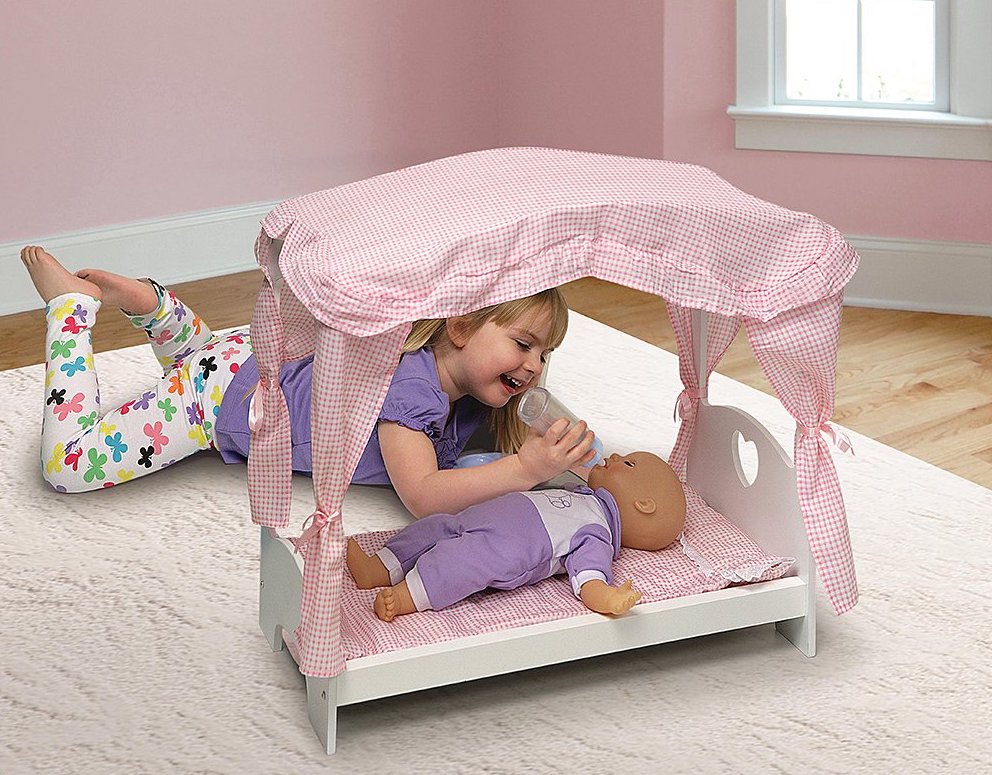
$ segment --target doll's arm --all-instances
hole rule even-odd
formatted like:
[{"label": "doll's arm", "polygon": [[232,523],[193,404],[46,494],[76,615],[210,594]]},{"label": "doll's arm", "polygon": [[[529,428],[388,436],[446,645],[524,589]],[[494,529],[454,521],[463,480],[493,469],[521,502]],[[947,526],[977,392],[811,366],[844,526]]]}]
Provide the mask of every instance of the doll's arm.
[{"label": "doll's arm", "polygon": [[642,598],[642,594],[632,588],[632,581],[628,580],[618,587],[614,587],[599,579],[591,579],[583,584],[580,590],[580,598],[588,608],[599,613],[617,615],[623,614],[631,608]]}]

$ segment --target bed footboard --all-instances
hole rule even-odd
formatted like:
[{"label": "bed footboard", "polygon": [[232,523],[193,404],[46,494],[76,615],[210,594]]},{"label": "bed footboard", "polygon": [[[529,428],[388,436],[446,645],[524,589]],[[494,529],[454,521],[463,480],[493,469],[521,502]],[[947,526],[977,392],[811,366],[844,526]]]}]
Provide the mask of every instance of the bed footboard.
[{"label": "bed footboard", "polygon": [[269,528],[263,527],[261,531],[259,621],[263,634],[273,651],[281,651],[284,645],[284,632],[290,638],[298,625],[300,618],[302,587],[302,566],[297,561],[292,545]]},{"label": "bed footboard", "polygon": [[815,572],[797,496],[795,470],[789,457],[765,427],[747,413],[734,407],[712,405],[702,399],[697,413],[695,438],[690,448],[687,465],[687,481],[706,502],[739,527],[768,553],[796,558],[796,563],[787,575],[800,578],[806,585],[806,611],[804,616],[778,620],[776,629],[808,657],[815,655]]},{"label": "bed footboard", "polygon": [[[299,664],[294,635],[300,619],[303,572],[302,562],[289,541],[279,536],[272,528],[261,527],[261,536],[259,623],[265,637],[273,651],[280,651],[286,646],[295,662]],[[306,676],[309,720],[327,754],[334,754],[336,743],[337,697],[337,679]]]}]

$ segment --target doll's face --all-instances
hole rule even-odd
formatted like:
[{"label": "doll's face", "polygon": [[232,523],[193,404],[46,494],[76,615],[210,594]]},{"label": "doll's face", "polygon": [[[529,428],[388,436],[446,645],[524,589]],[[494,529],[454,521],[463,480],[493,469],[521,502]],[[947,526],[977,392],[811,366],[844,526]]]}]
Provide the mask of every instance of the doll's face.
[{"label": "doll's face", "polygon": [[591,470],[588,481],[590,488],[606,488],[616,500],[620,513],[622,545],[636,549],[655,550],[663,548],[675,540],[684,526],[686,503],[682,485],[673,471],[661,458],[649,452],[636,452],[623,456],[612,454],[600,465]]}]

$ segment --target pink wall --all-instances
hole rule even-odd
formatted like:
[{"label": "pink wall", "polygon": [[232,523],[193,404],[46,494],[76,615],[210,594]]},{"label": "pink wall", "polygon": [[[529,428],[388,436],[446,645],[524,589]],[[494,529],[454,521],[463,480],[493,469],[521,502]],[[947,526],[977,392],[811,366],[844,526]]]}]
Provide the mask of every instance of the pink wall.
[{"label": "pink wall", "polygon": [[597,0],[514,0],[502,4],[499,69],[500,121],[500,145],[537,145],[650,157],[662,156],[662,49],[664,4],[655,0],[628,0],[608,3]]},{"label": "pink wall", "polygon": [[0,243],[101,226],[282,198],[443,155],[497,145],[497,108],[492,98],[497,5],[445,0],[398,2],[386,0],[297,0],[285,3],[251,0],[171,0],[165,3],[101,0],[82,3],[36,0],[5,16],[0,32],[0,99],[5,116],[0,158],[3,192]]},{"label": "pink wall", "polygon": [[159,4],[104,0],[76,3],[40,0],[20,4],[0,29],[0,101],[7,117],[0,152],[3,198],[0,243],[138,220],[282,198],[451,153],[500,145],[546,145],[689,161],[710,167],[744,190],[795,209],[812,211],[849,234],[992,243],[992,221],[986,212],[992,193],[992,163],[746,151],[733,148],[733,122],[724,111],[734,101],[735,17],[733,0],[561,0],[481,2],[454,0],[297,0],[287,4],[255,0],[178,0]]},{"label": "pink wall", "polygon": [[738,150],[734,149],[734,123],[726,114],[726,107],[735,101],[735,69],[736,47],[735,14],[733,0],[668,0],[665,4],[664,157],[706,165],[745,191],[794,209],[812,212],[850,235],[992,243],[992,218],[988,217],[992,195],[992,162],[979,162]]}]

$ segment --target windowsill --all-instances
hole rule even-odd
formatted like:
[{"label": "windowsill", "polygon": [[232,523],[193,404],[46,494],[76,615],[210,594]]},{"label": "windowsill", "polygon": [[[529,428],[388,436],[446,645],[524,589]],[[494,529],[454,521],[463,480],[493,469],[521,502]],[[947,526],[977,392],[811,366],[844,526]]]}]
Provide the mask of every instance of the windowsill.
[{"label": "windowsill", "polygon": [[735,120],[736,148],[747,149],[974,160],[992,161],[992,120],[939,112],[912,110],[837,108],[804,106],[741,107],[735,105],[728,108],[728,114]]}]

